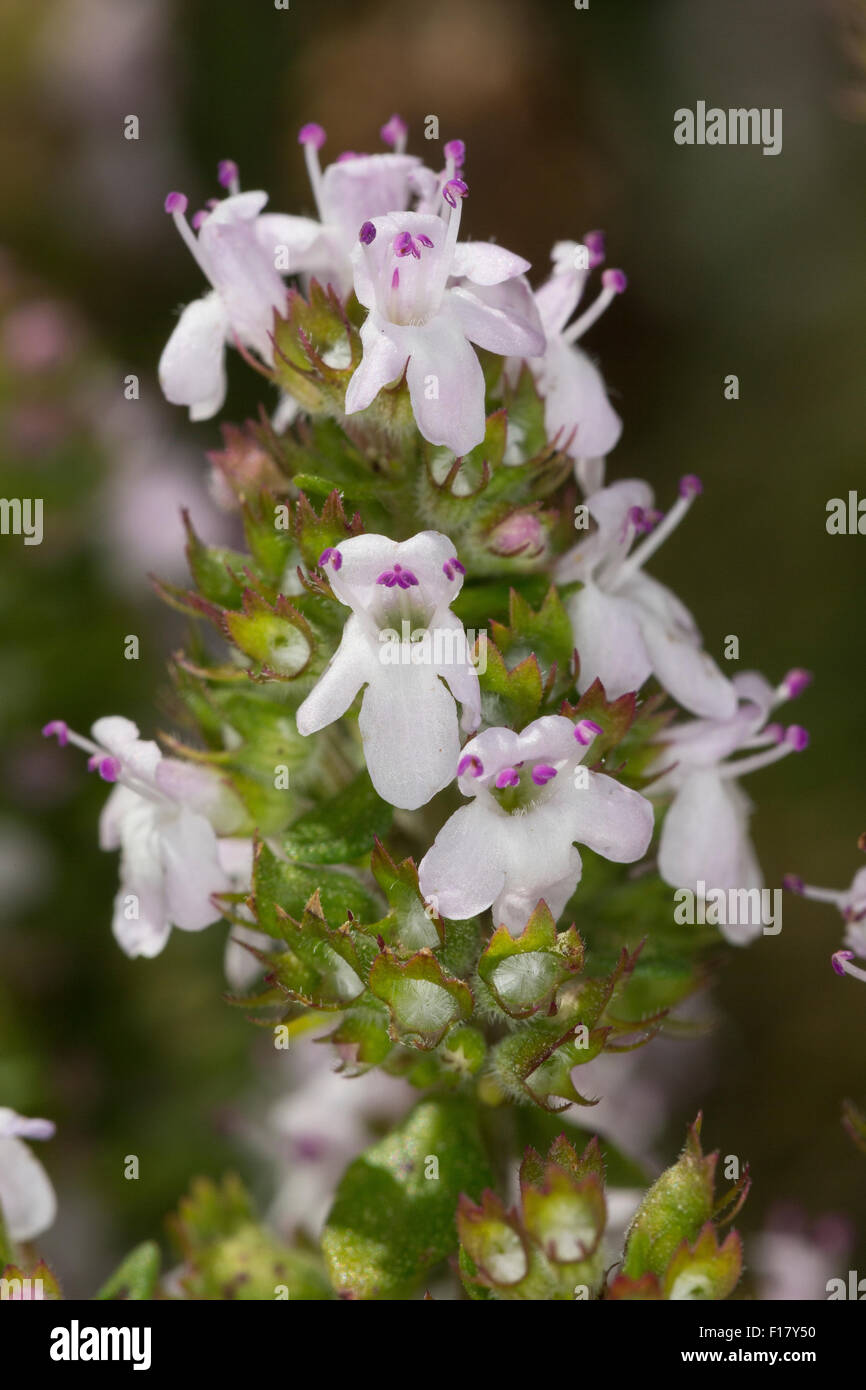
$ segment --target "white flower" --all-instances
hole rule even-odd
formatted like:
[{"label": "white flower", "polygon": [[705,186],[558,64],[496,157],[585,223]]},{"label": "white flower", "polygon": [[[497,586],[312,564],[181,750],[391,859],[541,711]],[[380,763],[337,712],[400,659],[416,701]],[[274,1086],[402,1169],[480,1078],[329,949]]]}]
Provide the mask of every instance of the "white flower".
[{"label": "white flower", "polygon": [[856,872],[849,888],[845,890],[836,890],[821,888],[806,884],[797,876],[787,874],[782,885],[789,890],[816,901],[827,902],[836,906],[846,924],[845,946],[833,954],[831,962],[836,973],[840,975],[847,974],[866,982],[866,968],[853,964],[854,956],[866,959],[866,866]]},{"label": "white flower", "polygon": [[452,780],[460,747],[455,699],[463,705],[463,728],[472,732],[480,723],[480,689],[463,626],[448,606],[460,592],[464,572],[450,540],[439,532],[424,531],[401,543],[380,535],[359,535],[323,552],[319,564],[326,566],[335,597],[352,609],[338,649],[323,676],[297,711],[297,727],[302,736],[314,733],[341,717],[362,687],[366,685],[359,720],[367,766],[376,791],[394,806],[416,810]]},{"label": "white flower", "polygon": [[[764,880],[749,836],[750,802],[735,780],[808,745],[808,736],[802,727],[766,723],[773,707],[802,690],[809,677],[802,671],[792,671],[776,690],[757,672],[738,673],[732,681],[738,703],[734,715],[726,720],[700,719],[683,721],[666,729],[659,739],[661,749],[654,766],[666,770],[648,789],[652,797],[674,794],[661,830],[658,861],[661,877],[674,888],[695,890],[701,881],[708,891],[761,888]],[[723,930],[730,941],[742,945],[762,932],[760,919],[755,923],[728,924]],[[749,752],[749,757],[730,760],[735,752]]]},{"label": "white flower", "polygon": [[622,421],[609,402],[601,374],[588,355],[575,344],[627,285],[623,271],[612,269],[602,273],[602,291],[592,305],[577,319],[567,326],[581,298],[590,271],[604,259],[602,234],[589,232],[583,244],[568,240],[557,243],[552,251],[553,273],[534,295],[547,340],[543,356],[530,359],[529,364],[545,402],[545,422],[548,439],[556,439],[559,447],[576,460],[579,480],[592,476],[600,487],[603,474],[603,458],[616,446],[622,431]]},{"label": "white flower", "polygon": [[56,1216],[57,1203],[54,1189],[42,1164],[32,1153],[24,1140],[48,1140],[55,1134],[55,1125],[49,1120],[23,1117],[7,1107],[0,1107],[0,1210],[10,1238],[16,1242],[32,1241],[51,1226]]},{"label": "white flower", "polygon": [[117,783],[102,810],[99,831],[101,849],[121,849],[120,888],[115,899],[112,930],[123,951],[131,957],[154,957],[163,950],[173,926],[189,931],[199,931],[222,917],[210,898],[231,888],[230,878],[221,865],[215,827],[228,833],[236,825],[239,808],[212,770],[164,757],[155,742],[140,740],[135,723],[115,715],[96,721],[92,728],[94,742],[74,733],[61,721],[54,721],[42,731],[47,735],[56,734],[61,744],[72,743],[90,753],[90,765],[107,781]]},{"label": "white flower", "polygon": [[187,198],[181,193],[169,193],[165,205],[212,290],[185,307],[159,361],[159,379],[164,395],[173,404],[188,406],[191,420],[207,420],[220,410],[226,395],[225,344],[236,340],[245,348],[252,349],[268,366],[273,363],[272,335],[275,311],[285,312],[288,293],[277,267],[277,254],[283,238],[284,222],[278,215],[262,215],[268,196],[264,191],[238,192],[236,168],[229,160],[220,165],[220,181],[231,189],[229,195],[193,217],[193,230],[186,221]]},{"label": "white flower", "polygon": [[[690,475],[681,481],[679,500],[664,517],[653,509],[653,492],[645,482],[624,479],[593,494],[586,505],[598,529],[560,560],[556,579],[561,585],[579,579],[584,586],[567,600],[580,662],[578,687],[582,693],[599,677],[609,698],[640,689],[651,673],[686,710],[715,719],[731,719],[737,706],[733,686],[702,648],[701,636],[690,613],[670,590],[644,573],[642,567],[684,516],[701,487],[699,480]],[[651,532],[635,550],[629,553],[637,535]]]},{"label": "white flower", "polygon": [[646,852],[653,830],[652,805],[641,795],[604,774],[588,772],[581,778],[574,773],[600,728],[589,719],[576,723],[557,715],[540,717],[519,733],[505,728],[488,728],[466,745],[457,768],[460,791],[475,799],[448,820],[418,868],[421,893],[443,916],[463,920],[492,906],[495,923],[504,923],[513,934],[520,934],[540,899],[544,899],[554,916],[559,916],[579,881],[583,869],[575,841],[615,862],[633,862]]},{"label": "white flower", "polygon": [[[545,339],[527,286],[519,297],[518,312],[489,303],[476,289],[497,286],[522,275],[529,267],[525,260],[491,243],[457,243],[461,202],[468,189],[460,179],[452,179],[442,193],[451,206],[450,221],[431,213],[406,212],[364,221],[353,256],[355,293],[369,313],[361,330],[363,358],[348,384],[345,407],[347,416],[366,409],[385,385],[400,378],[405,368],[413,412],[421,434],[433,444],[442,445],[461,457],[482,441],[485,433],[485,384],[481,366],[471,343],[501,355],[528,355],[542,352]],[[449,286],[452,277],[462,283]]]}]

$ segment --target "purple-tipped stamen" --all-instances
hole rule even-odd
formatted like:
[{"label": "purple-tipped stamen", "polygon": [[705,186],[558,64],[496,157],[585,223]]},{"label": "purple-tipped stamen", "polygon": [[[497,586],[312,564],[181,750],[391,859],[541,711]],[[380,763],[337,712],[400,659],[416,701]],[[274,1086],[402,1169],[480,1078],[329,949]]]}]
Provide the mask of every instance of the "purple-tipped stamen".
[{"label": "purple-tipped stamen", "polygon": [[623,270],[618,268],[613,268],[604,271],[601,276],[603,289],[611,290],[617,294],[623,293],[626,289],[628,284],[627,276]]},{"label": "purple-tipped stamen", "polygon": [[186,213],[188,205],[188,199],[183,193],[175,191],[169,193],[166,198],[164,204],[164,211],[172,215],[177,214],[182,216]]},{"label": "purple-tipped stamen", "polygon": [[689,474],[682,477],[679,484],[679,494],[681,498],[690,499],[702,494],[703,490],[703,485],[701,480],[697,475]]},{"label": "purple-tipped stamen", "polygon": [[543,786],[549,781],[557,775],[557,769],[548,764],[539,764],[532,770],[531,777],[533,783],[537,786]]},{"label": "purple-tipped stamen", "polygon": [[385,125],[380,128],[380,135],[385,144],[401,153],[404,147],[408,133],[408,127],[406,123],[398,114],[394,114]]},{"label": "purple-tipped stamen", "polygon": [[785,732],[785,742],[795,751],[802,751],[809,746],[810,736],[808,732],[804,727],[797,725],[790,725]]},{"label": "purple-tipped stamen", "polygon": [[374,224],[368,220],[363,223],[359,231],[359,241],[365,245],[369,245],[375,240],[377,233]]},{"label": "purple-tipped stamen", "polygon": [[307,123],[301,127],[298,136],[298,143],[304,145],[310,145],[317,150],[321,149],[326,139],[326,134],[324,128],[320,125],[316,123]]},{"label": "purple-tipped stamen", "polygon": [[191,218],[191,225],[194,231],[198,232],[201,226],[210,213],[205,209],[199,209]]},{"label": "purple-tipped stamen", "polygon": [[336,547],[326,547],[322,552],[317,563],[321,568],[330,561],[334,570],[338,571],[342,564],[342,557],[339,551]]},{"label": "purple-tipped stamen", "polygon": [[396,255],[400,257],[404,257],[410,255],[417,259],[420,259],[420,252],[412,235],[407,231],[403,231],[396,236],[393,244]]},{"label": "purple-tipped stamen", "polygon": [[43,736],[48,738],[56,736],[59,746],[63,747],[67,745],[69,732],[67,722],[60,720],[53,720],[46,724],[41,731]]},{"label": "purple-tipped stamen", "polygon": [[464,776],[468,772],[475,778],[482,777],[484,770],[481,761],[476,755],[465,754],[460,760],[458,764],[457,773],[458,777]]},{"label": "purple-tipped stamen", "polygon": [[465,198],[468,194],[468,187],[462,179],[455,178],[448,181],[445,185],[442,191],[442,196],[451,208],[456,208],[458,199]]},{"label": "purple-tipped stamen", "polygon": [[434,244],[430,238],[424,234],[419,234],[416,239],[419,242],[426,248],[432,249]]},{"label": "purple-tipped stamen", "polygon": [[495,784],[498,789],[502,790],[508,787],[519,785],[520,777],[516,769],[511,766],[500,771],[497,775],[495,780]]},{"label": "purple-tipped stamen", "polygon": [[87,765],[88,771],[98,770],[100,776],[105,782],[115,783],[120,773],[120,762],[112,756],[96,753],[89,757]]},{"label": "purple-tipped stamen", "polygon": [[445,143],[443,150],[446,160],[450,161],[454,169],[459,171],[462,168],[465,161],[465,142],[460,139],[454,139]]},{"label": "purple-tipped stamen", "polygon": [[589,264],[591,269],[595,268],[605,260],[605,240],[604,233],[596,230],[588,232],[583,239],[583,243],[589,252]]},{"label": "purple-tipped stamen", "polygon": [[405,569],[399,564],[395,563],[391,570],[384,571],[378,576],[376,583],[391,588],[396,585],[403,589],[419,585],[419,581],[412,571]]},{"label": "purple-tipped stamen", "polygon": [[223,188],[231,189],[233,185],[237,185],[239,178],[239,169],[237,163],[230,159],[222,159],[218,165],[218,181]]},{"label": "purple-tipped stamen", "polygon": [[783,890],[799,895],[803,895],[805,886],[802,878],[796,875],[790,874],[783,875],[782,884]]},{"label": "purple-tipped stamen", "polygon": [[587,746],[592,742],[594,738],[603,733],[603,729],[594,721],[587,719],[582,719],[575,725],[574,732],[575,739],[583,746]]},{"label": "purple-tipped stamen", "polygon": [[466,572],[464,567],[457,557],[445,561],[442,567],[444,573],[449,580],[453,581],[458,573],[464,575]]},{"label": "purple-tipped stamen", "polygon": [[803,668],[794,668],[786,674],[781,683],[779,691],[780,697],[786,699],[795,699],[810,685],[814,678],[811,672]]}]

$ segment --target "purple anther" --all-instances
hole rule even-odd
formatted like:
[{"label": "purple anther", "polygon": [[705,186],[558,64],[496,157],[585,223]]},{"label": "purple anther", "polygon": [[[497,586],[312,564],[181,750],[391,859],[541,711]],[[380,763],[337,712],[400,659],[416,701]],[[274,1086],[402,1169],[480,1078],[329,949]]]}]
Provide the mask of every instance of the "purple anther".
[{"label": "purple anther", "polygon": [[849,950],[837,950],[831,957],[831,963],[834,970],[839,976],[843,976],[847,973],[842,962],[854,960],[854,953]]},{"label": "purple anther", "polygon": [[342,557],[338,549],[334,547],[326,547],[322,552],[317,563],[321,568],[330,561],[335,571],[339,570],[342,564]]},{"label": "purple anther", "polygon": [[628,282],[626,274],[620,269],[608,269],[602,273],[602,284],[604,288],[612,290],[618,294],[623,293],[627,287]]},{"label": "purple anther", "polygon": [[117,759],[109,755],[98,753],[89,756],[87,765],[88,771],[98,770],[100,776],[104,781],[112,783],[116,781],[120,771],[120,765]]},{"label": "purple anther", "polygon": [[407,137],[408,131],[406,123],[398,114],[394,114],[386,124],[381,127],[380,132],[381,138],[389,147],[393,148]]},{"label": "purple anther", "polygon": [[589,260],[590,268],[594,268],[605,260],[605,238],[603,232],[597,230],[588,232],[583,239],[584,244],[589,252]]},{"label": "purple anther", "polygon": [[782,886],[785,891],[791,892],[800,895],[804,894],[804,882],[802,878],[796,875],[790,874],[785,874],[782,880]]},{"label": "purple anther", "polygon": [[539,764],[532,770],[531,777],[534,784],[538,786],[543,786],[549,781],[557,775],[557,769],[548,764]]},{"label": "purple anther", "polygon": [[793,699],[798,697],[814,678],[811,672],[802,668],[794,668],[787,673],[782,682],[782,690],[788,699]]},{"label": "purple anther", "polygon": [[457,773],[458,777],[464,776],[468,772],[475,778],[482,777],[484,770],[481,761],[476,755],[465,754],[460,760],[458,764]]},{"label": "purple anther", "polygon": [[410,255],[417,259],[420,259],[420,252],[411,234],[407,231],[403,231],[396,236],[393,244],[395,252],[399,257],[404,257]]},{"label": "purple anther", "polygon": [[445,185],[442,191],[443,196],[446,202],[454,209],[457,205],[457,199],[466,197],[468,193],[468,187],[462,179],[456,178],[448,181]]},{"label": "purple anther", "polygon": [[682,477],[679,484],[679,494],[681,498],[690,499],[700,495],[703,491],[703,485],[701,480],[697,475],[689,474]]},{"label": "purple anther", "polygon": [[588,746],[596,736],[603,734],[603,729],[594,721],[587,719],[582,719],[575,725],[574,732],[574,736],[577,741],[584,746]]},{"label": "purple anther", "polygon": [[465,568],[457,558],[453,557],[445,562],[442,567],[444,573],[447,579],[451,581],[455,579],[457,573],[465,575]]},{"label": "purple anther", "polygon": [[68,726],[65,721],[59,720],[53,720],[46,724],[41,731],[43,736],[49,738],[56,735],[59,746],[66,746],[68,739]]},{"label": "purple anther", "polygon": [[194,231],[198,231],[210,213],[205,209],[200,209],[191,217],[191,225]]},{"label": "purple anther", "polygon": [[307,123],[301,127],[298,136],[298,142],[303,145],[311,145],[317,150],[321,149],[326,140],[326,134],[323,127],[316,123]]},{"label": "purple anther", "polygon": [[426,248],[432,249],[434,244],[430,238],[424,234],[419,234],[416,238],[417,241]]},{"label": "purple anther", "polygon": [[219,162],[218,169],[218,181],[223,188],[229,189],[233,183],[237,181],[239,177],[239,169],[237,163],[230,159],[224,159]]},{"label": "purple anther", "polygon": [[520,780],[520,776],[516,769],[512,767],[507,767],[498,773],[495,780],[495,784],[498,789],[502,790],[508,787],[518,785]]},{"label": "purple anther", "polygon": [[465,161],[465,142],[460,139],[454,139],[445,143],[443,150],[446,160],[450,160],[456,170],[461,169]]},{"label": "purple anther", "polygon": [[188,204],[188,199],[183,193],[174,191],[168,194],[165,200],[164,209],[167,213],[185,215]]},{"label": "purple anther", "polygon": [[795,751],[802,751],[808,746],[810,739],[809,733],[804,727],[797,725],[790,725],[785,732],[785,742]]},{"label": "purple anther", "polygon": [[365,245],[369,245],[374,241],[377,234],[374,224],[368,220],[363,223],[359,231],[359,241]]}]

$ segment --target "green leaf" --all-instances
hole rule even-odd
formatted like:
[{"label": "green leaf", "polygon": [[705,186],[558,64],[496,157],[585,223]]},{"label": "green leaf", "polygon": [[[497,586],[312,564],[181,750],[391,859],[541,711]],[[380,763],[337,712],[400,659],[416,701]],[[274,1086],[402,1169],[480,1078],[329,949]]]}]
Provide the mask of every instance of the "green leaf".
[{"label": "green leaf", "polygon": [[463,1097],[451,1096],[420,1103],[402,1125],[350,1164],[340,1184],[323,1236],[323,1250],[334,1288],[345,1298],[387,1300],[407,1297],[435,1265],[457,1249],[455,1212],[461,1192],[476,1198],[492,1178],[481,1140],[474,1103]]},{"label": "green leaf", "polygon": [[344,790],[296,820],[282,839],[285,852],[292,859],[311,864],[349,863],[360,858],[372,849],[375,838],[387,833],[394,810],[378,796],[365,770]]},{"label": "green leaf", "polygon": [[254,912],[261,930],[271,936],[279,938],[283,935],[284,921],[277,909],[287,916],[299,919],[312,896],[318,891],[323,913],[328,921],[341,924],[351,915],[358,920],[373,922],[380,916],[380,910],[374,898],[353,876],[330,869],[305,867],[279,859],[266,844],[259,842],[255,850],[252,891]]},{"label": "green leaf", "polygon": [[146,1241],[133,1249],[95,1295],[96,1300],[152,1300],[159,1278],[161,1261],[159,1248],[155,1242]]},{"label": "green leaf", "polygon": [[482,699],[482,710],[484,721],[492,726],[511,726],[520,731],[538,715],[543,695],[543,681],[538,661],[534,655],[530,655],[510,669],[494,642],[488,641],[486,645],[486,670],[478,670]]},{"label": "green leaf", "polygon": [[505,626],[493,620],[490,625],[493,639],[503,655],[513,663],[534,654],[539,661],[545,681],[555,664],[560,678],[568,678],[574,647],[574,641],[571,623],[555,587],[551,586],[537,612],[515,589],[510,590],[509,623]]},{"label": "green leaf", "polygon": [[231,609],[239,607],[246,580],[244,576],[244,568],[248,562],[247,556],[239,552],[222,548],[205,546],[198,537],[193,527],[188,512],[184,509],[182,516],[187,535],[186,555],[192,577],[199,592],[204,598],[219,606]]}]

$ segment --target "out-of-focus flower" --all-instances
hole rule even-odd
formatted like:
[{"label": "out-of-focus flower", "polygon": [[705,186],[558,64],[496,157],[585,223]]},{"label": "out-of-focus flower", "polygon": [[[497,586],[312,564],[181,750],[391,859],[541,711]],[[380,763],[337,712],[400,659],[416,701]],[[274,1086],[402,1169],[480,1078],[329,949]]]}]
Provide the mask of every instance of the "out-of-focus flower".
[{"label": "out-of-focus flower", "polygon": [[[462,727],[469,733],[480,723],[480,688],[463,625],[449,607],[461,590],[464,568],[455,555],[453,543],[441,533],[425,530],[403,543],[375,534],[357,536],[323,552],[321,560],[337,599],[352,609],[338,649],[324,674],[297,711],[297,730],[305,736],[324,728],[344,714],[362,686],[366,686],[358,721],[373,787],[394,806],[416,810],[452,780],[460,748],[456,700],[463,704]],[[404,630],[411,640],[400,640]]]},{"label": "out-of-focus flower", "polygon": [[[445,446],[461,457],[481,442],[485,433],[485,388],[483,371],[471,343],[501,355],[535,355],[544,349],[544,335],[539,321],[487,302],[474,288],[496,286],[524,274],[530,263],[492,243],[457,243],[461,203],[468,190],[462,181],[454,178],[443,191],[451,207],[449,222],[434,214],[404,213],[364,221],[353,255],[355,292],[361,304],[369,311],[361,331],[364,358],[349,381],[345,409],[348,416],[368,407],[383,387],[399,378],[405,369],[414,416],[421,434],[431,443]],[[449,286],[452,277],[461,283]]]},{"label": "out-of-focus flower", "polygon": [[97,720],[92,729],[94,742],[73,732],[61,721],[51,721],[42,732],[79,747],[90,753],[89,766],[108,782],[117,783],[103,809],[100,821],[100,847],[107,850],[121,849],[120,888],[115,900],[112,930],[120,946],[130,957],[154,957],[164,949],[172,927],[195,932],[218,920],[222,914],[212,901],[212,895],[230,890],[230,880],[220,861],[215,825],[229,833],[237,822],[239,808],[216,774],[207,769],[163,756],[156,742],[140,740],[137,725],[117,715]]},{"label": "out-of-focus flower", "polygon": [[457,770],[459,790],[475,799],[448,820],[418,868],[421,893],[444,917],[466,919],[492,906],[495,923],[506,925],[513,934],[520,934],[541,898],[557,918],[579,882],[583,868],[575,840],[614,862],[634,862],[646,852],[653,830],[653,808],[643,796],[606,775],[589,772],[579,782],[574,773],[601,728],[588,719],[575,723],[562,716],[543,716],[518,733],[506,728],[488,728],[465,745]]},{"label": "out-of-focus flower", "polygon": [[[673,887],[694,890],[700,881],[710,890],[761,888],[764,880],[749,835],[750,801],[737,784],[737,779],[808,746],[808,736],[802,726],[767,723],[770,711],[803,689],[809,678],[806,672],[792,671],[775,690],[758,672],[739,673],[732,680],[738,706],[732,718],[687,720],[668,727],[659,738],[661,749],[654,766],[667,769],[649,789],[652,796],[674,795],[662,828],[658,859],[660,875]],[[727,938],[741,945],[762,931],[761,921],[723,926]],[[731,759],[735,752],[748,752],[747,758]]]},{"label": "out-of-focus flower", "polygon": [[17,1242],[32,1241],[50,1227],[56,1217],[57,1203],[53,1186],[42,1164],[32,1153],[25,1140],[48,1140],[55,1134],[55,1125],[50,1120],[24,1117],[9,1108],[0,1107],[0,1207],[5,1225],[12,1240]]},{"label": "out-of-focus flower", "polygon": [[[669,589],[644,573],[644,565],[684,517],[702,485],[692,476],[682,479],[679,499],[665,516],[653,510],[653,490],[641,480],[625,480],[595,492],[586,505],[598,529],[561,559],[557,569],[558,583],[580,580],[583,585],[567,602],[580,662],[578,687],[582,693],[599,677],[610,699],[640,688],[652,673],[678,702],[693,713],[715,719],[730,719],[736,710],[736,696],[732,684],[703,649],[700,633],[689,611]],[[645,539],[632,551],[636,537],[647,532]]]},{"label": "out-of-focus flower", "polygon": [[829,1281],[846,1265],[853,1242],[853,1232],[846,1218],[828,1214],[809,1222],[805,1212],[796,1207],[776,1205],[771,1212],[765,1229],[753,1239],[749,1248],[749,1262],[758,1284],[758,1296],[761,1301],[818,1301],[827,1299]]},{"label": "out-of-focus flower", "polygon": [[848,890],[831,890],[806,884],[798,876],[786,875],[783,886],[799,895],[836,906],[846,923],[845,942],[844,948],[835,952],[830,961],[838,975],[846,974],[866,982],[866,968],[853,964],[855,956],[866,960],[866,866],[856,872]]}]

